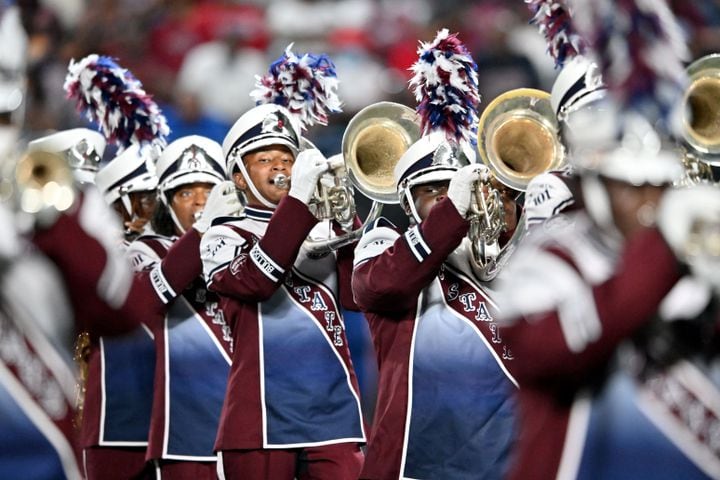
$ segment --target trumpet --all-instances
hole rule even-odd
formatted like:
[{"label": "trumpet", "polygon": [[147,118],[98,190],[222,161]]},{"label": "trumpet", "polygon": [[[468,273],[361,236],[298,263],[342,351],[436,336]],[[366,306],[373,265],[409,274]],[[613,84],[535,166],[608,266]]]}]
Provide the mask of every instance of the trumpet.
[{"label": "trumpet", "polygon": [[482,161],[489,169],[490,175],[476,182],[470,210],[470,227],[468,235],[471,246],[471,260],[482,281],[490,281],[495,277],[525,233],[525,223],[522,217],[518,221],[511,238],[504,246],[499,244],[500,237],[508,228],[505,218],[505,207],[500,190],[494,184],[494,180],[520,193],[525,191],[530,180],[540,173],[561,168],[566,162],[564,150],[558,136],[558,123],[550,102],[550,94],[539,90],[522,88],[506,92],[491,102],[481,116],[478,125],[478,152]]},{"label": "trumpet", "polygon": [[[379,102],[361,109],[349,122],[342,139],[342,153],[330,158],[330,172],[322,176],[309,205],[319,220],[333,219],[344,229],[345,234],[326,240],[306,240],[305,245],[311,252],[320,253],[335,250],[351,243],[361,236],[364,226],[379,217],[383,204],[399,203],[393,175],[394,167],[405,152],[421,135],[420,122],[416,112],[410,108],[393,102]],[[372,201],[372,205],[362,227],[352,230],[356,211],[354,196],[355,188]]]}]

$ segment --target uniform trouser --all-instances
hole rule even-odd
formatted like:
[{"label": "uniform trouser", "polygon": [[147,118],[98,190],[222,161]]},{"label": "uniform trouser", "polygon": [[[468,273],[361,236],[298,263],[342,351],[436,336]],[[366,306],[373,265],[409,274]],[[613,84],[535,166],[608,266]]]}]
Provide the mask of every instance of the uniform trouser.
[{"label": "uniform trouser", "polygon": [[145,447],[105,447],[95,446],[83,449],[83,465],[85,472],[85,477],[89,480],[141,480],[154,479],[155,475],[151,464],[145,460],[146,451]]},{"label": "uniform trouser", "polygon": [[362,468],[364,456],[357,443],[341,443],[331,445],[290,449],[225,450],[218,453],[218,462],[217,471],[219,479],[236,480],[294,480],[356,480]]}]

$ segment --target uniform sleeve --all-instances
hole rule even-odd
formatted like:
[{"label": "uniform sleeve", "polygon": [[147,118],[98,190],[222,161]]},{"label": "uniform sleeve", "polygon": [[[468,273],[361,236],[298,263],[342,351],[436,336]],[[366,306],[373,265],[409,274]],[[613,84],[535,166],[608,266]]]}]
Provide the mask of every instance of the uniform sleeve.
[{"label": "uniform sleeve", "polygon": [[286,273],[290,269],[298,254],[300,247],[317,220],[303,203],[289,196],[282,199],[270,220],[265,235],[259,241],[253,242],[251,237],[246,237],[233,230],[227,225],[212,226],[203,237],[201,244],[201,254],[204,275],[209,289],[223,295],[250,302],[262,301],[270,297],[280,285]]},{"label": "uniform sleeve", "polygon": [[370,230],[362,238],[355,251],[355,263],[352,280],[354,299],[360,309],[367,312],[401,312],[413,308],[420,293],[439,272],[440,267],[450,253],[460,244],[468,229],[468,222],[459,215],[449,199],[445,199],[436,205],[422,224],[411,227],[402,236],[387,227]]},{"label": "uniform sleeve", "polygon": [[164,314],[168,304],[190,285],[190,283],[202,273],[202,264],[200,258],[200,234],[194,229],[190,229],[172,245],[162,257],[141,237],[135,241],[128,247],[127,254],[133,266],[137,271],[134,280],[140,284],[138,288],[142,291],[147,306],[157,313]]},{"label": "uniform sleeve", "polygon": [[88,330],[92,335],[113,335],[127,332],[139,326],[142,311],[141,296],[134,282],[131,267],[117,247],[121,244],[120,232],[107,227],[117,222],[97,191],[89,190],[82,193],[75,208],[59,216],[51,226],[33,232],[32,241],[58,268],[62,275],[75,316],[77,330]]},{"label": "uniform sleeve", "polygon": [[[358,307],[355,302],[353,297],[351,284],[355,249],[357,242],[354,242],[337,250],[336,254],[339,292],[339,299],[342,306],[347,310],[358,311]],[[353,223],[353,229],[360,229],[362,225],[358,217],[356,216]],[[343,234],[339,227],[333,222],[336,233]]]},{"label": "uniform sleeve", "polygon": [[581,379],[594,369],[604,366],[620,342],[631,335],[652,318],[662,300],[681,276],[679,265],[658,231],[653,229],[644,231],[629,240],[614,272],[607,279],[595,284],[558,251],[548,250],[534,250],[531,255],[518,256],[514,260],[512,272],[503,280],[499,302],[503,319],[502,333],[517,359],[513,371],[520,382],[542,383],[563,379]]}]

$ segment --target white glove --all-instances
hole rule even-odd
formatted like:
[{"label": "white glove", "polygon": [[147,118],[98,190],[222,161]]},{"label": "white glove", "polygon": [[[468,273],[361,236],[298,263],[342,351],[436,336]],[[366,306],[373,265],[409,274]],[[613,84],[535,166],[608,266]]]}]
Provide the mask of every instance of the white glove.
[{"label": "white glove", "polygon": [[469,209],[472,198],[473,184],[480,179],[486,180],[489,175],[489,170],[484,165],[478,164],[472,164],[461,168],[454,174],[450,182],[447,195],[460,215],[465,218]]},{"label": "white glove", "polygon": [[558,213],[564,208],[574,203],[573,195],[569,188],[562,178],[555,174],[549,173],[544,173],[533,177],[527,185],[525,201],[525,217],[528,226],[533,224],[540,223]]},{"label": "white glove", "polygon": [[201,234],[206,232],[214,219],[224,216],[234,216],[238,215],[242,208],[234,183],[230,181],[225,181],[214,186],[208,197],[204,208],[200,214],[199,218],[192,226]]},{"label": "white glove", "polygon": [[328,160],[322,154],[319,150],[315,149],[301,151],[296,159],[292,169],[291,184],[288,195],[293,197],[305,204],[308,205],[315,191],[319,179],[322,174],[328,170],[329,166]]},{"label": "white glove", "polygon": [[697,185],[692,187],[668,190],[663,195],[657,213],[657,225],[663,236],[678,258],[686,263],[695,276],[708,282],[720,292],[720,256],[717,251],[718,240],[720,239],[720,191],[716,186],[706,185]]}]

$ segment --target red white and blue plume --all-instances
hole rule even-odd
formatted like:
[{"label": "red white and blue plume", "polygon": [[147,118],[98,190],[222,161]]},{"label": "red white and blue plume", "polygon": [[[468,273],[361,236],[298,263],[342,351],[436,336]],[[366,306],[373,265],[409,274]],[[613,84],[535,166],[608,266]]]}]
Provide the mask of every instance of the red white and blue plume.
[{"label": "red white and blue plume", "polygon": [[578,4],[574,11],[592,16],[578,23],[578,28],[588,28],[588,35],[583,31],[583,36],[590,39],[604,80],[622,110],[634,110],[661,121],[659,126],[669,129],[676,120],[677,108],[688,81],[683,62],[689,55],[683,31],[664,0],[584,0],[582,10]]},{"label": "red white and blue plume", "polygon": [[329,113],[341,112],[341,103],[337,94],[338,80],[333,62],[324,54],[317,55],[308,53],[299,56],[292,52],[291,43],[280,58],[271,64],[269,71],[265,76],[256,76],[255,88],[250,94],[255,101],[257,105],[268,104],[276,104],[285,107],[300,121],[302,128],[306,129],[315,124],[327,125]]},{"label": "red white and blue plume", "polygon": [[544,37],[548,46],[548,52],[554,60],[556,68],[562,68],[566,62],[585,52],[586,46],[584,41],[574,27],[569,6],[563,0],[524,0],[533,15],[530,23],[537,25],[539,31]]},{"label": "red white and blue plume", "polygon": [[110,57],[92,54],[76,62],[71,60],[65,80],[64,87],[68,97],[76,100],[77,107],[92,122],[98,123],[102,132],[109,142],[114,142],[123,150],[133,144],[145,145],[149,144],[164,148],[169,130],[166,119],[150,95],[145,92],[140,81],[135,78],[131,72],[120,66]]},{"label": "red white and blue plume", "polygon": [[455,34],[449,34],[448,29],[441,29],[432,42],[421,42],[418,52],[418,59],[409,69],[414,73],[409,84],[418,102],[417,111],[421,118],[421,126],[423,135],[434,131],[443,131],[449,140],[459,143],[466,141],[476,144],[475,135],[478,121],[477,110],[480,100],[478,85],[477,67],[471,55]]}]

